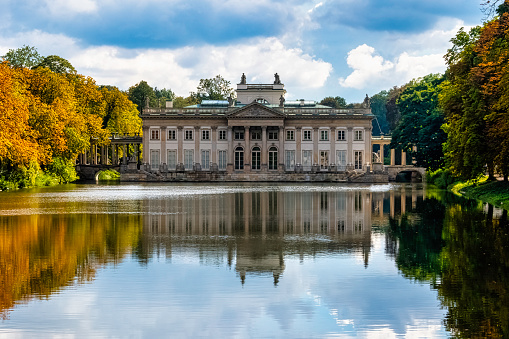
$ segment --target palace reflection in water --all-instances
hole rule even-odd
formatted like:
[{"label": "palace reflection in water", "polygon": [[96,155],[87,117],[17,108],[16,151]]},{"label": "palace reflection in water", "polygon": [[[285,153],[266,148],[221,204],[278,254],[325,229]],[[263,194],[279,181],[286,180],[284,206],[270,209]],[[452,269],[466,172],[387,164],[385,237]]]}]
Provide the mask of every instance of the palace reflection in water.
[{"label": "palace reflection in water", "polygon": [[[381,225],[387,222],[388,218],[403,214],[423,198],[424,190],[420,187],[403,187],[398,191],[393,190],[375,191],[385,186],[373,186],[367,186],[360,189],[351,189],[325,186],[307,191],[305,187],[287,187],[282,189],[268,190],[241,190],[233,193],[219,194],[211,198],[182,197],[178,199],[148,200],[144,209],[148,212],[144,220],[143,229],[146,257],[153,251],[161,252],[163,249],[168,257],[178,246],[188,246],[190,242],[204,246],[213,246],[215,251],[224,251],[224,257],[230,265],[234,265],[243,283],[247,274],[272,274],[276,285],[284,269],[284,255],[298,255],[302,258],[319,253],[344,252],[356,252],[363,256],[364,266],[368,267],[371,248],[372,225]],[[220,242],[216,236],[224,236]]]}]

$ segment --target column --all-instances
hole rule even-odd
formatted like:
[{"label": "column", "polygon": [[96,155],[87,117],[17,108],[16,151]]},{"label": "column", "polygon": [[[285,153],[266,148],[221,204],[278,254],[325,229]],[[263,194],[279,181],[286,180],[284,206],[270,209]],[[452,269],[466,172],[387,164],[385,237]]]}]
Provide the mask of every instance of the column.
[{"label": "column", "polygon": [[313,137],[312,135],[313,141],[313,165],[319,164],[318,144],[319,136],[319,131],[318,127],[314,127],[313,130]]},{"label": "column", "polygon": [[330,136],[330,154],[329,161],[331,164],[335,164],[335,166],[337,166],[336,161],[336,151],[335,147],[336,135],[336,131],[335,127],[331,127],[330,131],[329,134],[330,132],[329,138]]},{"label": "column", "polygon": [[284,147],[284,126],[279,126],[279,131],[278,136],[279,142],[279,146],[278,155],[279,153],[278,160],[278,170],[282,170],[284,167],[285,148]]},{"label": "column", "polygon": [[[142,128],[142,143],[144,147],[143,148],[143,153],[142,155],[143,163],[149,163],[149,141],[148,143],[149,137],[149,127],[144,125]],[[118,157],[118,152],[117,155]]]},{"label": "column", "polygon": [[250,136],[250,127],[247,125],[244,129],[245,146],[244,155],[244,171],[246,172],[250,172],[251,168],[251,157]]},{"label": "column", "polygon": [[390,161],[390,165],[393,166],[395,166],[395,149],[391,149]]},{"label": "column", "polygon": [[216,152],[217,154],[217,126],[212,126],[211,129],[211,140],[212,144],[211,155],[211,162],[214,164],[218,164],[217,156]]},{"label": "column", "polygon": [[365,161],[366,165],[370,164],[372,169],[372,158],[373,148],[371,144],[371,134],[372,128],[370,127],[366,127],[364,131],[365,152],[366,153],[365,157]]},{"label": "column", "polygon": [[302,128],[300,127],[296,127],[296,164],[302,164],[302,152],[301,148],[302,134]]},{"label": "column", "polygon": [[200,143],[201,136],[200,133],[200,128],[199,126],[195,126],[194,134],[195,138],[194,137],[195,144],[194,149],[195,147],[195,163],[201,164],[201,160]]},{"label": "column", "polygon": [[406,152],[404,151],[402,151],[401,156],[401,164],[402,166],[406,166]]},{"label": "column", "polygon": [[267,154],[268,156],[267,147],[267,126],[262,126],[262,140],[261,159],[261,170],[263,171],[267,171],[268,167],[268,161]]},{"label": "column", "polygon": [[231,169],[232,170],[235,168],[233,167],[234,161],[234,148],[233,131],[231,126],[228,126],[227,132],[228,144],[228,152],[227,167]]},{"label": "column", "polygon": [[183,132],[183,128],[182,126],[178,126],[177,129],[177,140],[178,144],[177,157],[178,160],[177,161],[178,164],[183,164],[184,162],[184,154],[183,143],[184,137]]},{"label": "column", "polygon": [[167,164],[167,153],[166,149],[167,131],[167,127],[162,125],[160,133],[161,135],[161,142],[160,159],[160,163],[163,164]]},{"label": "column", "polygon": [[348,127],[347,130],[347,137],[346,135],[347,141],[347,166],[352,166],[353,164],[353,129],[352,127]]}]

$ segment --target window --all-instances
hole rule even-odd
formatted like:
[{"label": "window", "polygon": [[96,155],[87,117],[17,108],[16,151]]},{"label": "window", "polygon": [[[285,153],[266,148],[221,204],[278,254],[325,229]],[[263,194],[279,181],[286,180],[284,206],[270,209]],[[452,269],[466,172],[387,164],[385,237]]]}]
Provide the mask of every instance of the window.
[{"label": "window", "polygon": [[201,139],[204,140],[210,140],[210,130],[202,130],[201,133]]},{"label": "window", "polygon": [[227,140],[227,131],[225,130],[219,130],[219,140]]},{"label": "window", "polygon": [[308,141],[312,140],[312,131],[310,130],[305,130],[301,131],[303,132],[303,139],[304,141]]},{"label": "window", "polygon": [[361,130],[355,130],[354,133],[354,141],[362,141],[363,139],[363,131]]},{"label": "window", "polygon": [[244,130],[235,130],[234,135],[234,139],[237,140],[244,140]]},{"label": "window", "polygon": [[287,130],[286,133],[286,140],[294,140],[294,130]]},{"label": "window", "polygon": [[176,130],[168,130],[168,140],[176,140]]},{"label": "window", "polygon": [[150,137],[151,135],[151,140],[159,140],[159,130],[152,129],[151,132]]},{"label": "window", "polygon": [[261,151],[260,147],[254,147],[252,150],[252,169],[255,170],[260,170],[261,166]]},{"label": "window", "polygon": [[193,140],[193,130],[185,130],[185,140]]},{"label": "window", "polygon": [[363,166],[363,159],[362,161],[363,156],[363,152],[361,151],[355,151],[354,154],[354,169],[358,169],[362,170]]},{"label": "window", "polygon": [[235,159],[235,161],[234,166],[235,170],[242,170],[244,165],[244,152],[242,147],[237,147],[235,150],[235,155],[234,153]]},{"label": "window", "polygon": [[337,150],[336,153],[336,163],[338,167],[338,170],[345,170],[346,168],[346,150]]},{"label": "window", "polygon": [[311,169],[312,163],[312,151],[310,150],[305,150],[303,151],[302,152],[302,161],[303,169],[308,171]]},{"label": "window", "polygon": [[329,152],[327,151],[320,151],[320,168],[323,169],[327,169],[329,165]]},{"label": "window", "polygon": [[321,141],[325,141],[329,140],[328,133],[330,131],[326,130],[320,130],[320,139]]},{"label": "window", "polygon": [[294,170],[295,166],[295,151],[293,150],[286,150],[285,153],[285,166],[287,171],[291,171]]},{"label": "window", "polygon": [[155,171],[159,170],[160,157],[160,153],[159,150],[151,150],[150,155],[150,164],[151,170]]},{"label": "window", "polygon": [[219,158],[218,169],[221,170],[226,170],[227,162],[227,152],[226,150],[222,150],[220,151],[219,152]]},{"label": "window", "polygon": [[175,150],[168,150],[168,169],[171,170],[175,170],[176,168],[177,155],[177,151]]},{"label": "window", "polygon": [[268,169],[271,170],[277,170],[278,168],[278,152],[276,147],[271,147],[269,150],[269,160]]},{"label": "window", "polygon": [[254,140],[261,140],[262,133],[261,130],[254,130],[252,131],[251,132],[251,139]]},{"label": "window", "polygon": [[278,140],[278,130],[268,130],[268,140]]},{"label": "window", "polygon": [[202,150],[201,153],[201,166],[203,170],[207,170],[210,169],[210,151],[208,150]]},{"label": "window", "polygon": [[184,149],[184,166],[185,170],[192,170],[193,168],[194,160],[194,150],[190,149],[186,149],[185,151]]},{"label": "window", "polygon": [[346,140],[345,130],[338,130],[337,133],[337,140],[341,140],[342,141]]}]

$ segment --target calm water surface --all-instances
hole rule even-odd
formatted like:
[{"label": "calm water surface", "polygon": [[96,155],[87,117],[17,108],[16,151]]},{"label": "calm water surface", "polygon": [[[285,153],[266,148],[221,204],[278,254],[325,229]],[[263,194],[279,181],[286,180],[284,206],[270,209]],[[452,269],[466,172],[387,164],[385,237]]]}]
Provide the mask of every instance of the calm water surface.
[{"label": "calm water surface", "polygon": [[507,212],[416,185],[213,184],[203,185],[175,184],[117,185],[70,185],[53,188],[0,193],[0,338],[194,338],[201,337],[224,338],[388,338],[509,337],[509,242]]}]

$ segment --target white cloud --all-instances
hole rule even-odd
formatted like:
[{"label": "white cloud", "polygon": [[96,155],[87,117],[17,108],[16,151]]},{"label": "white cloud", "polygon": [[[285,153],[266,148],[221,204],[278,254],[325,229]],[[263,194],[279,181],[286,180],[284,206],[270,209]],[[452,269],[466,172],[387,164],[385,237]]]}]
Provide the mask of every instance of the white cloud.
[{"label": "white cloud", "polygon": [[406,52],[402,53],[392,61],[386,60],[381,56],[376,54],[374,48],[364,44],[352,50],[348,53],[347,62],[348,66],[354,70],[347,78],[339,78],[339,84],[343,87],[348,87],[358,89],[369,87],[389,88],[395,85],[401,85],[415,78],[421,77],[430,73],[444,72],[445,67],[442,54],[418,55],[411,55]]},{"label": "white cloud", "polygon": [[91,13],[96,12],[98,8],[96,2],[93,0],[46,0],[46,5],[49,9],[52,14],[57,16],[64,15],[83,13]]},{"label": "white cloud", "polygon": [[220,47],[216,46],[190,47],[175,49],[144,50],[130,51],[114,47],[101,47],[89,48],[76,54],[69,59],[79,72],[93,77],[98,83],[114,85],[126,89],[142,80],[147,81],[151,86],[161,88],[170,88],[179,95],[187,96],[190,91],[195,91],[200,79],[213,77],[219,74],[234,84],[238,82],[242,73],[246,73],[248,81],[256,83],[269,83],[273,81],[273,74],[277,72],[284,83],[289,84],[294,88],[318,88],[324,85],[332,69],[331,64],[315,58],[298,49],[285,47],[281,41],[276,38],[265,38],[234,45]]}]

